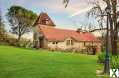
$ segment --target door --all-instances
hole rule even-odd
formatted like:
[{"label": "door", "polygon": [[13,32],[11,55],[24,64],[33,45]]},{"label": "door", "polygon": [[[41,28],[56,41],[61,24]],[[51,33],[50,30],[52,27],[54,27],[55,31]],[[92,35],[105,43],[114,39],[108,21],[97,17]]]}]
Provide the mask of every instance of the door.
[{"label": "door", "polygon": [[44,45],[43,38],[39,38],[39,46],[40,48],[44,48]]}]

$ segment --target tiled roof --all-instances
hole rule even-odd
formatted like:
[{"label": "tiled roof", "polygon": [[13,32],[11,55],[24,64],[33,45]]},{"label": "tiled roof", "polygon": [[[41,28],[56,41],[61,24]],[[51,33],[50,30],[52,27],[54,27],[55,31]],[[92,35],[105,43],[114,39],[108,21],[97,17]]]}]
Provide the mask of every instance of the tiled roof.
[{"label": "tiled roof", "polygon": [[50,41],[63,41],[68,38],[72,38],[77,41],[99,41],[93,34],[89,32],[84,32],[86,33],[82,32],[78,32],[74,30],[63,29],[51,27],[44,25],[38,25],[39,27],[39,31],[41,31],[46,39]]},{"label": "tiled roof", "polygon": [[55,25],[51,18],[49,17],[47,13],[43,12],[41,12],[34,24],[34,26],[38,24],[46,25],[54,27]]}]

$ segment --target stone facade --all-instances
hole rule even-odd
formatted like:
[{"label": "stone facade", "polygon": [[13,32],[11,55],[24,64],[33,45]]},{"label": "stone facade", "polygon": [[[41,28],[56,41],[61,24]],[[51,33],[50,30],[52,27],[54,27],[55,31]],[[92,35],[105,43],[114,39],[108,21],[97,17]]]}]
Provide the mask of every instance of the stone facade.
[{"label": "stone facade", "polygon": [[[84,33],[79,30],[79,31],[70,30],[66,30],[55,28],[55,25],[47,14],[41,14],[40,15],[39,17],[36,21],[33,27],[34,37],[33,36],[34,42],[34,47],[37,48],[46,48],[52,50],[60,50],[67,51],[78,52],[90,54],[95,54],[101,51],[101,42],[94,36],[89,32]],[[49,18],[50,26],[48,22],[48,25],[47,22]],[[42,21],[41,17],[43,18],[43,19]],[[42,15],[43,15],[43,16],[40,16]],[[44,17],[46,18],[44,18],[42,17]],[[45,19],[46,19],[47,19],[46,21]],[[45,16],[44,15],[47,15]]]},{"label": "stone facade", "polygon": [[[57,50],[70,51],[79,52],[84,53],[93,54],[94,51],[94,55],[95,54],[101,51],[101,46],[100,42],[88,42],[76,41],[70,38],[67,38],[67,39],[61,42],[62,41],[47,41],[47,48],[49,48],[51,50]],[[71,41],[73,42],[68,44],[69,41]],[[95,51],[92,50],[95,49]]]}]

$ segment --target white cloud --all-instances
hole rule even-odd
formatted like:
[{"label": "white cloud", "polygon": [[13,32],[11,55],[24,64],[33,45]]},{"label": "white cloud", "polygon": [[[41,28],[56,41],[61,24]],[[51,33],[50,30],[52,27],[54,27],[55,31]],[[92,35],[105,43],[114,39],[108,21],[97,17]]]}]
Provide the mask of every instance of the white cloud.
[{"label": "white cloud", "polygon": [[31,6],[40,7],[38,8],[43,8],[43,11],[45,8],[46,11],[49,10],[47,11],[51,10],[51,12],[63,12],[61,13],[65,12],[70,14],[71,15],[79,11],[81,11],[82,12],[85,8],[85,11],[87,7],[88,8],[87,4],[89,3],[87,1],[89,0],[70,0],[69,4],[68,5],[66,9],[62,2],[64,1],[62,0],[46,0],[48,1],[45,0],[43,1],[39,2],[41,1],[36,1],[33,3],[31,3]]},{"label": "white cloud", "polygon": [[62,5],[62,0],[46,0],[48,1],[44,0],[45,1],[38,0],[40,1],[36,1],[30,5],[32,6],[42,8],[42,9],[47,11],[48,9],[48,11],[57,12],[61,12],[65,11],[65,8],[63,4]]},{"label": "white cloud", "polygon": [[[70,0],[69,4],[68,5],[66,9],[62,2],[64,1],[62,0],[10,0],[6,1],[8,0],[3,0],[2,4],[4,5],[3,7],[4,13],[3,13],[4,15],[7,10],[7,8],[8,8],[12,5],[19,5],[32,10],[38,14],[39,14],[40,11],[45,11],[53,15],[55,20],[53,20],[57,22],[55,23],[60,26],[61,25],[65,25],[69,26],[68,25],[72,26],[74,25],[75,27],[75,25],[74,21],[73,23],[72,20],[76,21],[76,26],[77,25],[76,27],[78,27],[80,25],[84,25],[84,24],[87,19],[84,19],[87,17],[80,17],[82,16],[86,16],[84,15],[90,8],[91,10],[92,5],[88,3],[89,0]],[[68,15],[71,17],[78,15],[78,17],[74,18],[76,17],[72,18],[68,18],[67,19]],[[105,5],[102,2],[101,6]],[[56,15],[60,14],[59,15],[61,14],[61,16],[56,16]],[[91,1],[93,0],[90,0]],[[62,16],[64,17],[61,17]]]},{"label": "white cloud", "polygon": [[29,0],[7,0],[10,2],[14,5],[23,5]]},{"label": "white cloud", "polygon": [[68,17],[72,17],[78,15],[79,15],[88,11],[93,7],[91,6],[88,7],[84,9],[81,9],[81,10],[74,13],[70,16]]},{"label": "white cloud", "polygon": [[[63,4],[63,0],[10,0],[8,1],[12,2],[12,4],[20,5],[24,6],[28,6],[32,7],[32,5],[35,9],[35,7],[38,8],[42,8],[43,11],[48,11],[58,13],[67,13],[71,16],[70,17],[77,15],[81,15],[80,14],[84,13],[90,9],[91,9],[92,5],[89,4],[89,1],[95,1],[93,0],[70,0],[69,4],[68,5],[66,9],[65,6]],[[101,4],[102,6],[104,5],[102,4]]]},{"label": "white cloud", "polygon": [[[58,13],[68,13],[70,16],[71,18],[73,16],[82,14],[86,12],[90,9],[91,9],[92,5],[89,4],[89,1],[95,1],[93,0],[70,0],[70,1],[67,8],[65,8],[63,4],[63,0],[8,0],[8,3],[9,1],[12,5],[15,4],[13,5],[18,5],[27,6],[28,8],[31,7],[36,8],[40,8],[41,11],[41,7],[43,11],[48,11]],[[106,7],[103,5],[105,4],[101,2],[100,6],[101,5],[102,7]],[[103,0],[99,0],[101,1]]]},{"label": "white cloud", "polygon": [[[72,17],[77,15],[83,14],[89,11],[91,8],[93,8],[94,5],[93,4],[91,4],[90,3],[88,4],[88,2],[86,2],[86,0],[85,1],[83,4],[81,3],[81,6],[79,7],[80,10],[79,10],[73,13],[73,14],[71,14],[71,16],[68,17]],[[99,5],[101,6],[102,9],[105,9],[106,5],[105,2],[102,1],[102,0],[100,0]],[[91,1],[91,0],[90,0]],[[93,0],[92,1],[93,1]],[[96,1],[96,0],[95,0]]]}]

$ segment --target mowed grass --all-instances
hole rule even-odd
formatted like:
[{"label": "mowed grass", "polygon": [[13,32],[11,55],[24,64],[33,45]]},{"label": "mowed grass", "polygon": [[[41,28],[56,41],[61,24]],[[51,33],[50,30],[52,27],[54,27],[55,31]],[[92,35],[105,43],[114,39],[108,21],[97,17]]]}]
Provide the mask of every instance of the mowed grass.
[{"label": "mowed grass", "polygon": [[77,54],[73,53],[68,53],[56,52],[52,52],[45,50],[36,50],[24,49],[7,46],[0,46],[0,78],[97,78],[96,75],[96,56],[86,55]]}]

